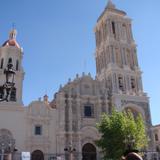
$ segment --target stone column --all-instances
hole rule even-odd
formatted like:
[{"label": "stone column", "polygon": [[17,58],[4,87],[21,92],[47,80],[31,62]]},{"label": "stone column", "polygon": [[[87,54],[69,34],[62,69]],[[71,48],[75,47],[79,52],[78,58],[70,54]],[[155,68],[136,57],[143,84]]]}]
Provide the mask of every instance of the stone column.
[{"label": "stone column", "polygon": [[78,135],[78,150],[77,148],[78,154],[78,160],[82,160],[82,150],[81,137],[80,132]]},{"label": "stone column", "polygon": [[57,101],[59,102],[57,102],[59,107],[57,108],[58,112],[58,117],[57,115],[58,118],[59,130],[64,131],[65,129],[65,99],[64,95],[65,97],[64,93],[59,93],[58,96]]},{"label": "stone column", "polygon": [[78,115],[77,113],[78,117],[77,116],[78,119],[78,131],[81,127],[81,112],[80,99],[78,95],[77,98],[77,107],[76,105],[77,109],[77,111]]},{"label": "stone column", "polygon": [[116,82],[116,74],[114,73],[112,73],[112,89],[114,93],[115,93],[117,89]]},{"label": "stone column", "polygon": [[127,89],[129,93],[130,91],[131,88],[130,87],[130,79],[128,75],[127,76]]},{"label": "stone column", "polygon": [[112,31],[111,26],[111,20],[109,18],[108,22],[108,26],[109,32],[108,31],[109,35],[107,36],[112,37],[112,33],[111,35]]},{"label": "stone column", "polygon": [[143,88],[141,75],[140,77],[139,75],[138,79],[139,91],[140,89],[143,93]]},{"label": "stone column", "polygon": [[116,38],[119,42],[120,38],[120,33],[119,22],[117,22],[116,25],[116,32],[117,30],[116,34]]},{"label": "stone column", "polygon": [[131,24],[129,24],[129,29],[131,40],[132,42],[134,40],[133,37],[131,26]]},{"label": "stone column", "polygon": [[116,89],[118,93],[119,91],[119,83],[118,78],[118,74],[116,74]]},{"label": "stone column", "polygon": [[131,83],[131,78],[132,77],[128,76],[128,79],[129,91],[132,92]]},{"label": "stone column", "polygon": [[72,132],[72,99],[70,94],[68,99],[69,111],[69,132]]}]

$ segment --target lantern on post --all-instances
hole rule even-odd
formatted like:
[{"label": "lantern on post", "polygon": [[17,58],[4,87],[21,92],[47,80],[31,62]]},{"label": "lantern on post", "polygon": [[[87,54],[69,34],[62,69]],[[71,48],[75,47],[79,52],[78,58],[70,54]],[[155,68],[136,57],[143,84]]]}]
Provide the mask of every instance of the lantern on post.
[{"label": "lantern on post", "polygon": [[6,80],[3,86],[2,85],[3,90],[3,94],[4,94],[2,99],[0,99],[0,102],[4,101],[8,101],[6,102],[10,101],[8,99],[11,93],[12,89],[13,89],[15,84],[14,82],[15,70],[14,72],[12,61],[9,61],[7,65],[7,67],[8,68],[4,69],[4,73],[6,78]]}]

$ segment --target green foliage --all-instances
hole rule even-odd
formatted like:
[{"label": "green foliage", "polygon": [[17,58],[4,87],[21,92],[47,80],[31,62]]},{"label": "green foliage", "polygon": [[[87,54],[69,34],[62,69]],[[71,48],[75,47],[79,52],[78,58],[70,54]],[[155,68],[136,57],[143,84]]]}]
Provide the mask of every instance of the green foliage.
[{"label": "green foliage", "polygon": [[97,146],[101,148],[104,156],[104,159],[109,159],[116,160],[121,158],[121,157],[127,149],[137,149],[137,150],[141,149],[146,146],[147,146],[147,140],[144,122],[142,117],[139,114],[135,119],[133,115],[130,111],[124,112],[119,112],[114,110],[111,115],[103,114],[100,123],[96,124],[98,129],[101,134],[101,139],[97,140],[96,142]]}]

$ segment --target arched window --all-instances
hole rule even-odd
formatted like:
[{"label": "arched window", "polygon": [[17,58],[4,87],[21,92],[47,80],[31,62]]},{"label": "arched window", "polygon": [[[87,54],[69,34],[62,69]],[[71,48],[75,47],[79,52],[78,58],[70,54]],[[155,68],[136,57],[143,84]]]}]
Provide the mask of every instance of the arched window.
[{"label": "arched window", "polygon": [[136,120],[136,118],[137,118],[140,113],[141,116],[141,113],[136,110],[135,109],[131,107],[126,107],[128,108],[125,108],[126,113],[129,112],[131,112]]},{"label": "arched window", "polygon": [[97,155],[96,154],[97,150],[96,152],[96,147],[90,143],[87,143],[83,146],[82,151],[82,156],[83,158],[81,159],[86,160],[96,160],[97,159],[96,157]]},{"label": "arched window", "polygon": [[8,61],[8,63],[12,63],[12,58],[9,58]]},{"label": "arched window", "polygon": [[158,134],[155,134],[155,141],[158,141],[159,139]]},{"label": "arched window", "polygon": [[32,160],[44,160],[44,156],[43,152],[39,150],[34,150],[36,151],[32,152],[31,157]]},{"label": "arched window", "polygon": [[112,33],[115,35],[116,34],[115,29],[115,22],[112,21]]},{"label": "arched window", "polygon": [[0,87],[0,99],[3,99],[4,93],[4,89],[1,85]]},{"label": "arched window", "polygon": [[124,87],[123,89],[123,79],[121,75],[118,77],[119,89],[123,91]]},{"label": "arched window", "polygon": [[1,60],[1,64],[0,68],[2,69],[3,67],[4,61],[3,57]]},{"label": "arched window", "polygon": [[16,71],[20,70],[19,69],[19,61],[17,59],[16,64]]},{"label": "arched window", "polygon": [[135,88],[135,81],[134,77],[131,77],[131,87],[133,91]]},{"label": "arched window", "polygon": [[13,88],[11,91],[10,97],[10,101],[16,101],[16,88]]}]

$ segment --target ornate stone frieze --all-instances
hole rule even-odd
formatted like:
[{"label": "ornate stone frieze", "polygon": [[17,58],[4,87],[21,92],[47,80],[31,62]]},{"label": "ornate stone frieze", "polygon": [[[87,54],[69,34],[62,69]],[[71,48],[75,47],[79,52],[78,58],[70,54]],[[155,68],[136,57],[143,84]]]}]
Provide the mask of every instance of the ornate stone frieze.
[{"label": "ornate stone frieze", "polygon": [[147,107],[148,107],[148,103],[144,102],[133,101],[129,100],[121,100],[121,105],[123,106],[129,104],[133,104],[138,106]]}]

